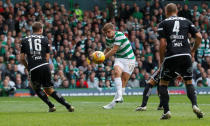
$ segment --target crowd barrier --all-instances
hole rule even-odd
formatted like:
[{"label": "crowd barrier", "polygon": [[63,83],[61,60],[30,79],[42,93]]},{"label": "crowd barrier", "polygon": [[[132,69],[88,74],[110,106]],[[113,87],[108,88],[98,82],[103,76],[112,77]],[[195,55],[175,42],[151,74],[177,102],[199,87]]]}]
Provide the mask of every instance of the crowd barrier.
[{"label": "crowd barrier", "polygon": [[[115,89],[113,88],[111,89],[104,89],[100,90],[96,89],[55,89],[63,96],[113,96],[115,93]],[[144,88],[126,88],[125,94],[123,95],[142,95],[143,93]],[[184,88],[170,87],[168,88],[169,94],[176,95],[186,94],[186,89]],[[29,90],[23,89],[25,90],[21,89],[20,90],[16,90],[15,97],[23,97],[30,96],[30,94]],[[210,87],[205,87],[201,88],[196,88],[197,95],[198,94],[210,94]],[[153,88],[151,93],[152,95],[157,94],[157,89],[155,88]]]}]

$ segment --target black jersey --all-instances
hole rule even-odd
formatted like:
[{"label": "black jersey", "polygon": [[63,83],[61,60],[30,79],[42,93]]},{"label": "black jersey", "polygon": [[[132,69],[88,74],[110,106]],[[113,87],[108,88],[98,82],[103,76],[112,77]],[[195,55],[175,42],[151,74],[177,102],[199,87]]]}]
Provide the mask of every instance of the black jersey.
[{"label": "black jersey", "polygon": [[49,53],[50,49],[49,48],[48,39],[45,37],[41,35],[31,35],[26,37],[22,40],[21,45],[21,53],[23,53],[27,55],[28,67],[29,71],[30,71],[43,65],[48,64],[46,60],[46,53]]},{"label": "black jersey", "polygon": [[167,42],[166,52],[165,57],[182,54],[190,54],[190,43],[188,39],[188,33],[190,33],[194,36],[198,31],[197,30],[193,24],[192,22],[187,19],[182,17],[172,16],[171,16],[160,23],[158,29],[159,39],[162,38],[166,38]]}]

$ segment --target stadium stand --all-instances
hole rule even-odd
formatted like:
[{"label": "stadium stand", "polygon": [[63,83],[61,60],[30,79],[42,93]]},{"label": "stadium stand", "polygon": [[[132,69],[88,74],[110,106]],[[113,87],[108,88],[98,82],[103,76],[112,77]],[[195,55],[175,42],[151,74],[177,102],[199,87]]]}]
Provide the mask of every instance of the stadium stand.
[{"label": "stadium stand", "polygon": [[[55,84],[55,88],[110,88],[114,86],[113,79],[114,79],[113,66],[114,57],[109,58],[102,64],[97,65],[91,62],[89,57],[92,52],[98,50],[103,51],[105,48],[105,38],[101,32],[101,28],[106,22],[110,22],[116,25],[116,30],[122,31],[129,37],[136,56],[136,66],[128,85],[130,87],[143,87],[145,82],[157,67],[159,56],[158,52],[159,44],[157,29],[157,24],[165,18],[164,13],[164,4],[158,0],[144,2],[144,6],[138,4],[134,2],[132,5],[114,0],[108,3],[105,9],[96,5],[90,10],[84,10],[80,8],[80,3],[76,3],[71,8],[67,9],[65,8],[64,4],[59,4],[55,2],[42,2],[29,0],[25,1],[11,2],[10,0],[0,1],[0,85],[1,91],[9,87],[15,87],[18,89],[26,89],[31,88],[28,79],[28,73],[20,62],[20,44],[22,38],[32,33],[32,24],[36,21],[41,21],[44,25],[44,33],[48,38],[50,46],[51,44],[50,67],[52,72],[53,80]],[[201,32],[203,36],[202,43],[193,61],[193,75],[194,85],[201,87],[210,86],[210,33],[209,29],[210,25],[210,8],[208,8],[208,3],[204,2],[198,5],[190,5],[191,9],[183,1],[182,4],[177,4],[179,11],[179,16],[182,16],[192,21]],[[173,86],[184,86],[180,81],[173,80],[170,85]],[[189,35],[189,41],[194,43],[194,39]]]}]

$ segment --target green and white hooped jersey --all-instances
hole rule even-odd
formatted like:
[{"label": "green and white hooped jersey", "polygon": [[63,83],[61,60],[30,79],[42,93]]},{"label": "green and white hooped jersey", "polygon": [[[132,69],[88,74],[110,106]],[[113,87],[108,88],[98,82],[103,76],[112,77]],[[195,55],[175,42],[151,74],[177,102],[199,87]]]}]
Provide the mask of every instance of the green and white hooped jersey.
[{"label": "green and white hooped jersey", "polygon": [[134,59],[135,59],[135,56],[129,40],[128,39],[124,34],[124,33],[117,31],[116,30],[115,35],[113,39],[110,39],[106,37],[106,46],[109,48],[113,48],[114,45],[119,45],[119,48],[115,55],[116,58]]}]

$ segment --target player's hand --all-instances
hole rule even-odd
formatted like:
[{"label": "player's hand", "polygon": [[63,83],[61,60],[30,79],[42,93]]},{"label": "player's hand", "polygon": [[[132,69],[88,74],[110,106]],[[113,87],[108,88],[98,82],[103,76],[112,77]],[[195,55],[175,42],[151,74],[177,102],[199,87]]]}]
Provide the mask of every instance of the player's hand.
[{"label": "player's hand", "polygon": [[90,60],[91,61],[95,63],[95,61],[92,54],[89,56]]}]

